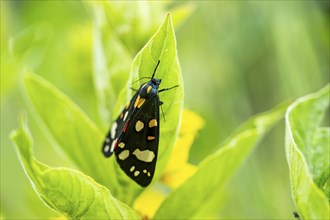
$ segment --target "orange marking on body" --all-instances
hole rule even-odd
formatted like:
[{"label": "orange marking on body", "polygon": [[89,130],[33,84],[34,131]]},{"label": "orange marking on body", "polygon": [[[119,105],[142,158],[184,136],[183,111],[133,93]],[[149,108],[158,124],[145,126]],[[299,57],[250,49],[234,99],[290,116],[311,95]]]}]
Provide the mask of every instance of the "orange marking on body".
[{"label": "orange marking on body", "polygon": [[147,89],[147,94],[151,91],[152,87],[153,86],[149,86]]}]

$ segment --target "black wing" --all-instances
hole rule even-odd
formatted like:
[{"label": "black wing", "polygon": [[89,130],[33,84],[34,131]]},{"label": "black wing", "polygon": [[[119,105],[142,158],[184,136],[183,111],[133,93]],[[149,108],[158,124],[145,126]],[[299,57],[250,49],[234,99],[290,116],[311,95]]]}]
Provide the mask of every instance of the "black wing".
[{"label": "black wing", "polygon": [[102,151],[105,157],[110,157],[113,153],[118,144],[118,140],[119,140],[125,125],[135,111],[134,106],[133,106],[136,99],[139,94],[139,92],[137,92],[133,97],[127,104],[115,122],[113,122],[111,127],[105,139],[102,147]]},{"label": "black wing", "polygon": [[159,99],[158,94],[148,98],[142,106],[138,110],[137,108],[123,127],[122,133],[118,140],[117,146],[115,150],[116,159],[123,171],[131,178],[140,185],[144,187],[149,185],[154,175],[158,152],[159,136]]}]

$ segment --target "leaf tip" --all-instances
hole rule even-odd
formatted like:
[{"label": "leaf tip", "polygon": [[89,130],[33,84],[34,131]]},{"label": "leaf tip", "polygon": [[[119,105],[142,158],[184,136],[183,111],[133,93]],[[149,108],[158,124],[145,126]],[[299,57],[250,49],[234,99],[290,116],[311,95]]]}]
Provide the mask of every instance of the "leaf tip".
[{"label": "leaf tip", "polygon": [[9,134],[10,139],[15,140],[16,137],[18,132],[20,129],[24,129],[27,119],[26,113],[23,111],[21,111],[18,115],[18,129],[11,131],[10,136]]}]

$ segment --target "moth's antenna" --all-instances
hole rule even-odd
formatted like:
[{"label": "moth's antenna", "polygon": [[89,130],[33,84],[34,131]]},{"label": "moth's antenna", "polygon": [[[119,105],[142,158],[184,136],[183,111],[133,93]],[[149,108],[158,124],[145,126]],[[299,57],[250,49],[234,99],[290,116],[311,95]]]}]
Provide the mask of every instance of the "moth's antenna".
[{"label": "moth's antenna", "polygon": [[147,79],[145,78],[150,79],[152,78],[149,77],[142,77],[137,80],[131,83],[133,84],[141,80],[142,79]]},{"label": "moth's antenna", "polygon": [[160,63],[160,60],[158,60],[158,62],[156,66],[152,75],[151,79],[153,79],[157,69]]},{"label": "moth's antenna", "polygon": [[179,85],[174,85],[176,86],[173,86],[169,88],[165,88],[158,91],[158,93],[165,91],[170,90],[174,88],[179,87]]}]

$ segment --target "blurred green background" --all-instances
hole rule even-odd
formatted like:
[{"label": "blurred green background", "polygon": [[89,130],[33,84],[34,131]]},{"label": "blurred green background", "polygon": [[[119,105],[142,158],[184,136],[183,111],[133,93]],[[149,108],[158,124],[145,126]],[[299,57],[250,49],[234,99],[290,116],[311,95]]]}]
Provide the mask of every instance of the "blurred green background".
[{"label": "blurred green background", "polygon": [[[190,157],[191,163],[197,163],[211,152],[241,123],[253,115],[267,110],[288,99],[293,99],[319,89],[329,82],[329,1],[200,1],[189,2],[195,9],[187,19],[176,31],[178,51],[184,80],[185,106],[201,115],[207,123],[193,145]],[[34,149],[39,160],[55,166],[71,166],[64,155],[49,146],[48,135],[40,125],[27,103],[21,83],[22,70],[30,68],[51,82],[71,98],[95,121],[99,120],[92,76],[93,66],[93,16],[82,1],[1,1],[1,216],[7,218],[48,218],[58,216],[43,204],[34,192],[22,169],[8,136],[11,131],[17,127],[17,115],[22,110],[27,112],[30,128],[36,144]],[[219,210],[220,218],[284,219],[293,218],[292,213],[295,209],[291,197],[288,169],[284,149],[284,126],[282,122],[264,140],[236,175],[225,191],[226,206]],[[157,16],[159,26],[166,13]]]}]

